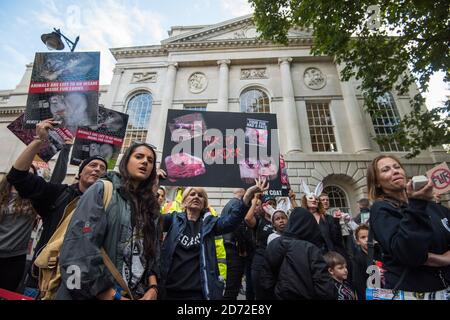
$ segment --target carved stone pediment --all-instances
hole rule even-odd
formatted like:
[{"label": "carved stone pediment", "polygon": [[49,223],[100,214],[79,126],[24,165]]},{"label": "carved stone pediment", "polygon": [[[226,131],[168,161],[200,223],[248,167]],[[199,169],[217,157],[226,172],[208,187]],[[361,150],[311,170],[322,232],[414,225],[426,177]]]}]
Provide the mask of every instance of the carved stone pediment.
[{"label": "carved stone pediment", "polygon": [[[251,15],[241,17],[230,20],[214,25],[210,25],[203,28],[161,41],[164,44],[171,44],[187,42],[219,41],[224,40],[237,40],[254,39],[259,38],[261,32],[258,32]],[[288,32],[288,37],[293,38],[312,38],[312,29],[294,28]]]},{"label": "carved stone pediment", "polygon": [[237,29],[235,30],[228,30],[227,32],[211,37],[206,40],[227,40],[246,39],[254,39],[259,37],[261,33],[259,33],[254,25],[249,25]]},{"label": "carved stone pediment", "polygon": [[217,24],[205,26],[204,28],[176,36],[162,41],[162,45],[163,44],[186,42],[191,42],[215,40],[234,39],[240,39],[245,36],[246,38],[252,36],[252,30],[249,30],[247,35],[246,28],[252,26],[256,30],[253,23],[252,18],[252,14],[225,21]]},{"label": "carved stone pediment", "polygon": [[308,38],[312,37],[312,32],[311,30],[303,29],[299,29],[295,28],[288,30],[288,37],[295,37]]},{"label": "carved stone pediment", "polygon": [[155,72],[139,72],[137,73],[133,73],[131,83],[146,83],[153,82],[153,83],[157,82],[157,73]]},{"label": "carved stone pediment", "polygon": [[[127,57],[158,56],[166,56],[169,50],[174,50],[192,48],[207,48],[233,46],[245,46],[268,45],[270,41],[261,39],[253,20],[253,16],[250,14],[245,16],[239,17],[216,24],[212,25],[198,26],[192,26],[185,32],[179,33],[166,39],[162,40],[160,46],[149,46],[111,49],[111,51],[116,58]],[[295,44],[312,45],[312,30],[307,28],[296,28],[289,31],[289,42]]]}]

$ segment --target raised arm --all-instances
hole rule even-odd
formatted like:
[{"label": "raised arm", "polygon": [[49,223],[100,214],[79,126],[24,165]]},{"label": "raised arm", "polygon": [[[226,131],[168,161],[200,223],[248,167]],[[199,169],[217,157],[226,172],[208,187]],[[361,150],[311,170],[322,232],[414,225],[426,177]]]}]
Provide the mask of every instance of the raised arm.
[{"label": "raised arm", "polygon": [[66,177],[69,158],[70,151],[74,142],[70,139],[67,139],[61,151],[60,152],[56,163],[50,180],[51,183],[62,183],[65,177]]},{"label": "raised arm", "polygon": [[219,218],[215,226],[215,230],[216,234],[220,234],[232,232],[237,228],[244,218],[249,209],[252,200],[255,196],[255,194],[264,192],[264,191],[268,190],[269,186],[265,178],[255,179],[255,185],[247,189],[247,190],[243,197],[242,201],[236,202],[231,208],[231,214]]},{"label": "raised arm", "polygon": [[36,125],[36,135],[35,139],[31,142],[19,156],[15,162],[13,166],[16,169],[22,171],[28,171],[36,154],[38,153],[43,143],[48,140],[48,130],[53,129],[54,124],[53,119],[48,119],[41,122]]},{"label": "raised arm", "polygon": [[288,196],[290,200],[292,208],[294,208],[298,207],[298,204],[296,200],[296,196],[293,190],[291,189],[289,189],[289,193]]},{"label": "raised arm", "polygon": [[245,217],[244,220],[247,226],[253,229],[256,227],[257,221],[255,216],[256,210],[260,202],[261,193],[258,194],[256,194],[252,200],[252,204]]}]

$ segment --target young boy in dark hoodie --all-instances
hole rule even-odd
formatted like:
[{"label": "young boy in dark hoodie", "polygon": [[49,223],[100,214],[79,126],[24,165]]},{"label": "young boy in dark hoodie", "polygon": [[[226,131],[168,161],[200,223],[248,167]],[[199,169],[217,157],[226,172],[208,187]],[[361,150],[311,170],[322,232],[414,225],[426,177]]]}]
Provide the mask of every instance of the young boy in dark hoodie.
[{"label": "young boy in dark hoodie", "polygon": [[324,255],[324,259],[328,266],[328,271],[333,279],[335,293],[337,296],[337,300],[357,300],[356,293],[347,281],[348,274],[347,265],[345,258],[340,254],[334,251],[330,251]]},{"label": "young boy in dark hoodie", "polygon": [[262,288],[275,299],[285,300],[304,299],[335,299],[332,280],[327,271],[327,266],[322,256],[322,252],[320,248],[324,246],[324,242],[321,235],[319,227],[312,214],[305,209],[301,208],[295,208],[291,214],[283,235],[271,241],[266,250],[265,255],[265,259],[260,279]]},{"label": "young boy in dark hoodie", "polygon": [[374,254],[373,261],[369,261],[368,252],[368,244],[369,226],[365,224],[361,224],[355,231],[355,238],[357,246],[354,255],[352,263],[353,267],[353,275],[352,279],[354,287],[360,300],[365,300],[366,289],[367,285],[367,280],[369,276],[366,271],[368,266],[374,264],[376,260],[381,260],[380,250],[377,244],[374,247]]},{"label": "young boy in dark hoodie", "polygon": [[368,225],[362,224],[355,231],[355,239],[358,246],[355,252],[353,259],[353,283],[357,293],[360,300],[365,300],[366,283],[368,278],[368,274],[366,272],[368,265],[368,237],[369,229]]}]

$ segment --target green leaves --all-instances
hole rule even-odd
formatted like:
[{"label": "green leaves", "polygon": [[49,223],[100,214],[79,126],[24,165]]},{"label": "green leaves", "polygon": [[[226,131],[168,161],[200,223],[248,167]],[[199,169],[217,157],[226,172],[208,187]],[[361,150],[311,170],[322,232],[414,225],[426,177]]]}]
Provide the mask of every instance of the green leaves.
[{"label": "green leaves", "polygon": [[[284,44],[289,44],[288,30],[294,27],[313,27],[314,42],[312,49],[313,55],[326,55],[335,57],[336,61],[344,63],[346,67],[341,71],[341,78],[346,81],[352,77],[361,80],[360,88],[364,95],[366,109],[370,114],[377,110],[375,101],[389,91],[402,95],[407,94],[412,83],[417,83],[419,92],[410,102],[412,112],[404,117],[391,136],[376,139],[379,144],[395,139],[409,151],[408,157],[414,157],[427,147],[444,144],[450,144],[450,127],[449,123],[450,105],[448,99],[443,106],[437,106],[431,110],[426,110],[422,94],[427,90],[430,76],[437,71],[445,72],[445,81],[450,80],[450,25],[448,0],[426,1],[350,0],[329,1],[323,0],[248,0],[255,9],[255,22],[264,39]],[[382,26],[376,30],[371,30],[368,22],[372,18],[378,18]],[[369,12],[368,8],[377,4],[377,12]]]}]

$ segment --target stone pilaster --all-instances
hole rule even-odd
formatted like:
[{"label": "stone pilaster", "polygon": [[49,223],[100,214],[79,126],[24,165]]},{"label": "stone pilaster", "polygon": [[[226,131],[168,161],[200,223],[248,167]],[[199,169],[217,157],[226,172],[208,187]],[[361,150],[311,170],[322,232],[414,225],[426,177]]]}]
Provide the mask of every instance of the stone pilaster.
[{"label": "stone pilaster", "polygon": [[[356,97],[355,91],[351,83],[346,81],[340,81],[341,89],[348,120],[348,125],[350,129],[353,142],[354,150],[357,153],[367,152],[371,151],[370,142],[368,134],[368,129],[365,121],[364,120],[363,110],[361,110]],[[343,65],[337,64],[338,75],[344,67]]]},{"label": "stone pilaster", "polygon": [[284,137],[286,144],[286,149],[287,153],[292,152],[301,152],[302,150],[300,138],[299,125],[297,121],[297,112],[295,102],[294,92],[290,68],[290,64],[293,58],[279,58],[278,61],[280,66],[281,80],[283,99],[283,104],[278,113],[280,117],[279,127],[283,128],[284,134],[282,133],[280,138]]},{"label": "stone pilaster", "polygon": [[219,82],[218,105],[218,110],[223,111],[229,111],[228,107],[229,89],[229,64],[232,62],[229,60],[220,60],[216,62],[219,66]]}]

